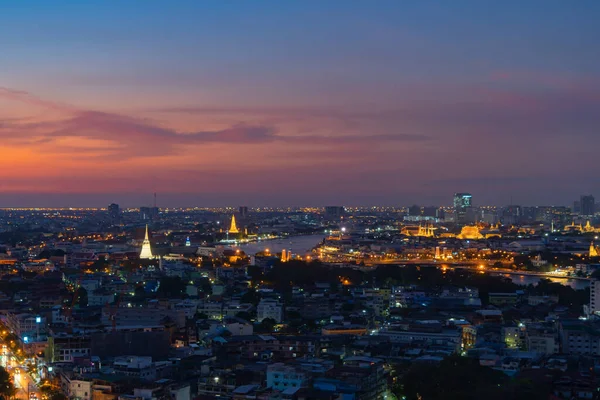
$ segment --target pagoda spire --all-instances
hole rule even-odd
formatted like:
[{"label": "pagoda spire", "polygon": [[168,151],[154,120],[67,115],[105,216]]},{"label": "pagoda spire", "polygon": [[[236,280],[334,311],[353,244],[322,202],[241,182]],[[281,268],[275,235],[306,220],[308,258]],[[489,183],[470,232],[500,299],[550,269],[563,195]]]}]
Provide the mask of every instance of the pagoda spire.
[{"label": "pagoda spire", "polygon": [[592,241],[590,245],[589,252],[589,257],[597,257],[599,256],[598,249],[594,246],[594,242]]},{"label": "pagoda spire", "polygon": [[230,228],[228,232],[228,233],[232,234],[236,234],[240,232],[239,231],[236,225],[235,216],[236,215],[232,215],[231,223]]},{"label": "pagoda spire", "polygon": [[149,237],[148,225],[146,225],[145,236],[140,254],[140,259],[153,259],[154,257],[152,253]]}]

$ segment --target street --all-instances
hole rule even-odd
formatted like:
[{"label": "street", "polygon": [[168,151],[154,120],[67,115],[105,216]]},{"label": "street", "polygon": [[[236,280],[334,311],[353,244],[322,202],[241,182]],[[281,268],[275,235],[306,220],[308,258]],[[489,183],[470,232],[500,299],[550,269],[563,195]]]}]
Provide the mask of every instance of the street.
[{"label": "street", "polygon": [[20,362],[18,358],[13,354],[8,346],[4,342],[0,342],[2,345],[2,352],[0,358],[0,362],[9,372],[13,378],[14,385],[18,392],[15,395],[15,399],[23,400],[34,399],[32,398],[40,399],[40,391],[32,377],[27,373],[24,362]]}]

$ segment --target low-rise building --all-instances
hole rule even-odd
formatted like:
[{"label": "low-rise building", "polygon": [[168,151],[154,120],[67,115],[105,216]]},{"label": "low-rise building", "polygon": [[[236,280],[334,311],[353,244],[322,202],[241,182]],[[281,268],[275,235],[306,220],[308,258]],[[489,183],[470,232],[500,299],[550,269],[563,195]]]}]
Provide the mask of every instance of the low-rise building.
[{"label": "low-rise building", "polygon": [[274,320],[278,323],[281,323],[283,319],[283,306],[278,301],[270,299],[264,299],[260,301],[257,307],[257,320],[261,321],[268,318]]}]

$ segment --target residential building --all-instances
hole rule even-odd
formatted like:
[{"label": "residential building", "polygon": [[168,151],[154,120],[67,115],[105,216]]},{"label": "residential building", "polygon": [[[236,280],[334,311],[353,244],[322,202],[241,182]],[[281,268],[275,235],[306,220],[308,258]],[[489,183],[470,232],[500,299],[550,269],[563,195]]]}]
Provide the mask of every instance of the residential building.
[{"label": "residential building", "polygon": [[269,299],[264,299],[260,301],[257,307],[257,320],[261,321],[268,318],[274,320],[278,323],[281,323],[283,319],[283,308],[282,304],[275,300]]}]

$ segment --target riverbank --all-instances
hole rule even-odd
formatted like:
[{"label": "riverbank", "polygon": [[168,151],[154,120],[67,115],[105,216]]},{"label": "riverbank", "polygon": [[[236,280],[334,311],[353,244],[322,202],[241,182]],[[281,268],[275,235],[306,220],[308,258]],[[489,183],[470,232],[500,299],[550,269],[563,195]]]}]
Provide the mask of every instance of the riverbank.
[{"label": "riverbank", "polygon": [[253,255],[259,252],[262,252],[268,249],[272,253],[279,253],[284,249],[287,251],[291,251],[291,253],[303,256],[311,253],[313,248],[320,243],[327,237],[323,234],[312,234],[310,235],[289,236],[284,238],[277,238],[257,241],[253,242],[237,244],[230,244],[230,247],[244,251],[247,255]]}]

